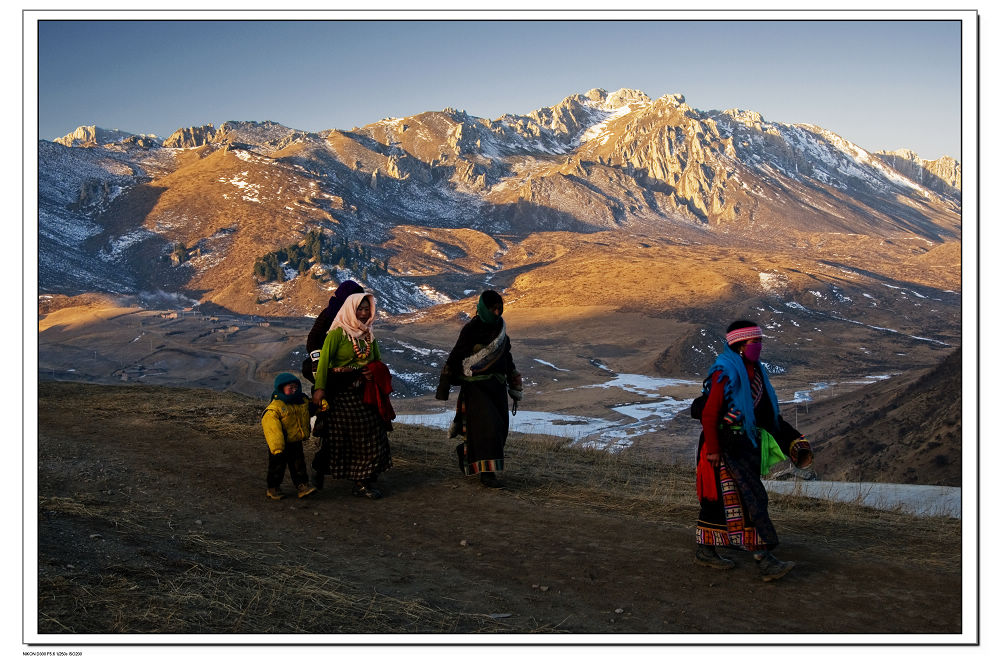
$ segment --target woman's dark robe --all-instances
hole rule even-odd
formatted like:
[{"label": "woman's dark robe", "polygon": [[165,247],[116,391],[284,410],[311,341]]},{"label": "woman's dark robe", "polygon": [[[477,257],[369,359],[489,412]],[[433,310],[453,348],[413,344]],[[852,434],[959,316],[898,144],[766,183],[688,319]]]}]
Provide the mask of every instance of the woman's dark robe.
[{"label": "woman's dark robe", "polygon": [[[510,340],[506,337],[503,319],[499,318],[495,324],[486,324],[477,316],[464,326],[443,370],[439,392],[451,385],[460,385],[456,414],[450,432],[451,437],[464,436],[465,442],[457,446],[456,451],[461,469],[467,475],[488,472],[503,471],[504,450],[509,424],[507,387],[519,379],[512,357]],[[469,373],[463,363],[496,340],[502,332],[505,338],[489,356],[496,358],[487,366],[478,367]]]}]

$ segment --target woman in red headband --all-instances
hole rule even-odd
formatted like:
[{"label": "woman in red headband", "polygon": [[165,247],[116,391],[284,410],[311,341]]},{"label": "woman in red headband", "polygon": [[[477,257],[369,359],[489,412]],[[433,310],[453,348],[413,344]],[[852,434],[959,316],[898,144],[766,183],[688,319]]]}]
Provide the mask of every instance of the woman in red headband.
[{"label": "woman in red headband", "polygon": [[[778,560],[771,552],[778,544],[778,537],[768,514],[768,497],[760,477],[778,460],[789,458],[799,467],[808,467],[813,462],[809,441],[780,417],[777,398],[760,359],[763,335],[759,325],[740,319],[729,326],[726,337],[727,346],[713,364],[704,383],[700,414],[703,430],[698,449],[697,490],[701,507],[696,529],[696,562],[713,568],[731,569],[736,563],[719,555],[716,547],[729,547],[752,552],[763,580],[770,581],[784,576],[794,566],[794,562]],[[698,417],[697,406],[692,414]]]}]

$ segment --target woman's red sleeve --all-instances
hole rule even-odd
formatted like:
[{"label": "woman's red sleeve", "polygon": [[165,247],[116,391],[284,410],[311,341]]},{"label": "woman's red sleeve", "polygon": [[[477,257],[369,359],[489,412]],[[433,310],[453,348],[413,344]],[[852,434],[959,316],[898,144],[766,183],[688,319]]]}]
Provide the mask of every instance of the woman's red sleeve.
[{"label": "woman's red sleeve", "polygon": [[724,396],[726,380],[721,371],[717,371],[713,376],[708,397],[703,410],[701,420],[704,433],[704,445],[707,454],[719,454],[718,426],[725,409],[725,400]]}]

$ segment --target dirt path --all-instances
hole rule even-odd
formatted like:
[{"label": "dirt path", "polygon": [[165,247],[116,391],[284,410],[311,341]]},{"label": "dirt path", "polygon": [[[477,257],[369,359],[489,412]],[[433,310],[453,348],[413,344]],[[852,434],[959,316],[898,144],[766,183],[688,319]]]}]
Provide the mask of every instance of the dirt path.
[{"label": "dirt path", "polygon": [[820,642],[838,634],[954,634],[961,631],[960,524],[947,519],[925,520],[856,509],[848,515],[830,515],[830,506],[775,500],[774,517],[783,542],[779,556],[799,562],[789,577],[773,583],[760,582],[747,555],[737,554],[736,570],[721,572],[692,565],[695,506],[690,487],[664,469],[622,472],[626,459],[604,468],[598,456],[556,452],[534,457],[530,440],[511,438],[506,490],[487,490],[459,475],[440,432],[400,425],[391,435],[395,466],[381,482],[387,497],[376,502],[351,496],[346,482],[335,482],[306,500],[267,501],[264,497],[265,446],[256,425],[263,403],[231,393],[134,386],[120,387],[41,382],[39,406],[39,633],[89,632],[462,633],[485,632],[599,634],[815,634]]}]

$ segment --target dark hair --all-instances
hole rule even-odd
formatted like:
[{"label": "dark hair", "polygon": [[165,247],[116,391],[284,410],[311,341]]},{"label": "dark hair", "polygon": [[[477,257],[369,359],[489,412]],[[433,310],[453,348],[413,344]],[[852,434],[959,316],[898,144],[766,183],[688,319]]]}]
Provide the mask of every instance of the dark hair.
[{"label": "dark hair", "polygon": [[[755,322],[747,320],[737,320],[730,324],[726,329],[727,334],[735,330],[751,327],[759,327],[759,325]],[[739,347],[746,343],[746,340],[729,345],[730,349],[736,352]]]},{"label": "dark hair", "polygon": [[726,332],[728,333],[734,330],[739,329],[750,327],[756,327],[759,325],[755,322],[746,320],[739,320],[730,324],[727,328]]},{"label": "dark hair", "polygon": [[503,300],[500,294],[493,290],[487,290],[482,293],[482,300],[485,306],[491,310],[494,308],[499,307],[502,312],[503,308]]}]

